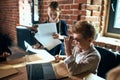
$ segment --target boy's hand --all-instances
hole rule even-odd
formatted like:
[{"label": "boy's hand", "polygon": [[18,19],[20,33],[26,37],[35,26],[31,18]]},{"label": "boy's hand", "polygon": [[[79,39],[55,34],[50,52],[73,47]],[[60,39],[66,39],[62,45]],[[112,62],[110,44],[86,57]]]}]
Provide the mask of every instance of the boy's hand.
[{"label": "boy's hand", "polygon": [[0,55],[0,57],[7,57],[11,54],[7,52],[2,52],[4,53]]},{"label": "boy's hand", "polygon": [[66,56],[56,55],[55,58],[55,62],[60,62],[58,61],[63,60],[67,57]]},{"label": "boy's hand", "polygon": [[59,55],[56,55],[55,58],[55,62],[59,62],[61,59]]},{"label": "boy's hand", "polygon": [[69,37],[64,38],[64,42],[65,50],[66,55],[68,56],[72,55],[72,50],[71,52],[72,47],[73,37],[71,36]]}]

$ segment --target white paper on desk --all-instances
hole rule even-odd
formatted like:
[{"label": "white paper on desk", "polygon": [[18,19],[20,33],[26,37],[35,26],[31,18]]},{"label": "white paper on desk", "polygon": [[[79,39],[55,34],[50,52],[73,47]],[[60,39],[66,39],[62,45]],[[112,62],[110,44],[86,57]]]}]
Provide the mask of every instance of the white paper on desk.
[{"label": "white paper on desk", "polygon": [[24,44],[27,49],[25,50],[28,51],[28,50],[33,52],[37,54],[41,59],[46,61],[49,62],[55,60],[54,56],[53,56],[45,50],[43,49],[36,49],[32,48],[32,46],[25,41],[24,40]]},{"label": "white paper on desk", "polygon": [[106,80],[94,74],[91,73],[89,74],[85,77],[83,78],[86,80]]},{"label": "white paper on desk", "polygon": [[56,32],[57,34],[56,23],[45,23],[43,24],[39,24],[38,27],[38,31],[35,35],[35,38],[45,47],[50,50],[56,46],[57,45],[61,43],[62,42],[58,39],[54,39],[52,35],[52,34]]}]

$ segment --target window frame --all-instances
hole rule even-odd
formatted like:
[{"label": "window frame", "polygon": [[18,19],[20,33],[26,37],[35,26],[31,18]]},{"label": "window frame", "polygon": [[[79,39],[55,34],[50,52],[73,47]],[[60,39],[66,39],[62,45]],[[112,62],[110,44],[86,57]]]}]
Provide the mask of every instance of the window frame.
[{"label": "window frame", "polygon": [[[106,19],[105,25],[104,36],[116,38],[120,39],[120,28],[114,28],[114,24],[115,20],[114,21],[115,17],[115,14],[114,12],[110,12],[112,11],[112,6],[111,8],[112,4],[111,6],[113,0],[112,0],[109,0],[108,3],[107,10],[106,8],[107,12],[106,10],[106,16],[105,14],[107,21]],[[116,3],[117,5],[117,1],[119,0],[115,0],[113,1],[116,1],[115,5]],[[115,11],[116,13],[116,6],[115,7]],[[112,15],[113,13],[114,15]],[[113,16],[110,16],[111,15]],[[113,18],[114,18],[114,19],[113,20]],[[112,24],[111,25],[111,23],[112,23]]]},{"label": "window frame", "polygon": [[[32,13],[32,23],[34,24],[38,24],[39,22],[39,0],[32,0],[32,4],[34,5],[31,5]],[[36,16],[37,16],[38,20],[35,20]],[[38,15],[36,15],[36,14],[37,14]]]}]

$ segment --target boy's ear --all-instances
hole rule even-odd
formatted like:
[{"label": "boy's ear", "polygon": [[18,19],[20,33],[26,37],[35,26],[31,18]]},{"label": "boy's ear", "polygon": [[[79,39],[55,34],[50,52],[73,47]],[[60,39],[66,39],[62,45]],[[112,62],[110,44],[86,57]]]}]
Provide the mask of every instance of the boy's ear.
[{"label": "boy's ear", "polygon": [[93,38],[89,38],[88,41],[91,42],[93,41]]}]

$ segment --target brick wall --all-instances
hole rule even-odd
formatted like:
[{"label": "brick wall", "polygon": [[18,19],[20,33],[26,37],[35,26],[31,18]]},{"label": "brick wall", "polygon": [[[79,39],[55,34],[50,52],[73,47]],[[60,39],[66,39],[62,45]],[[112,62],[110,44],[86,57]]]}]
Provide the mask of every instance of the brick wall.
[{"label": "brick wall", "polygon": [[19,16],[18,15],[18,0],[0,0],[0,32],[4,34],[9,34],[9,35],[14,42],[16,42],[17,38],[16,40],[16,30],[15,26],[16,28],[16,23],[18,23]]},{"label": "brick wall", "polygon": [[[62,11],[61,18],[67,22],[68,26],[72,25],[75,22],[79,20],[85,20],[93,22],[96,27],[97,25],[100,29],[104,26],[105,18],[105,12],[107,4],[107,0],[55,0],[58,1],[62,9]],[[19,12],[18,8],[19,8],[18,4],[19,0],[0,0],[0,30],[2,33],[6,33],[10,35],[10,36],[14,42],[17,42],[16,33],[16,24],[20,23],[19,22]],[[40,22],[42,22],[46,20],[47,20],[47,8],[50,1],[53,1],[51,0],[39,0],[39,5],[40,3],[39,8],[40,13],[39,11],[40,18]]]},{"label": "brick wall", "polygon": [[[65,20],[69,26],[73,24],[75,22],[79,20],[86,20],[92,22],[95,26],[99,27],[100,30],[102,30],[102,28],[104,25],[104,21],[103,17],[106,15],[102,13],[106,12],[105,11],[105,9],[107,2],[106,0],[55,0],[59,2],[61,9],[62,7],[61,19]],[[41,19],[40,20],[41,22],[46,20],[47,18],[47,7],[49,3],[50,2],[54,0],[46,0],[42,1],[43,6],[42,4],[41,8],[42,7]]]}]

